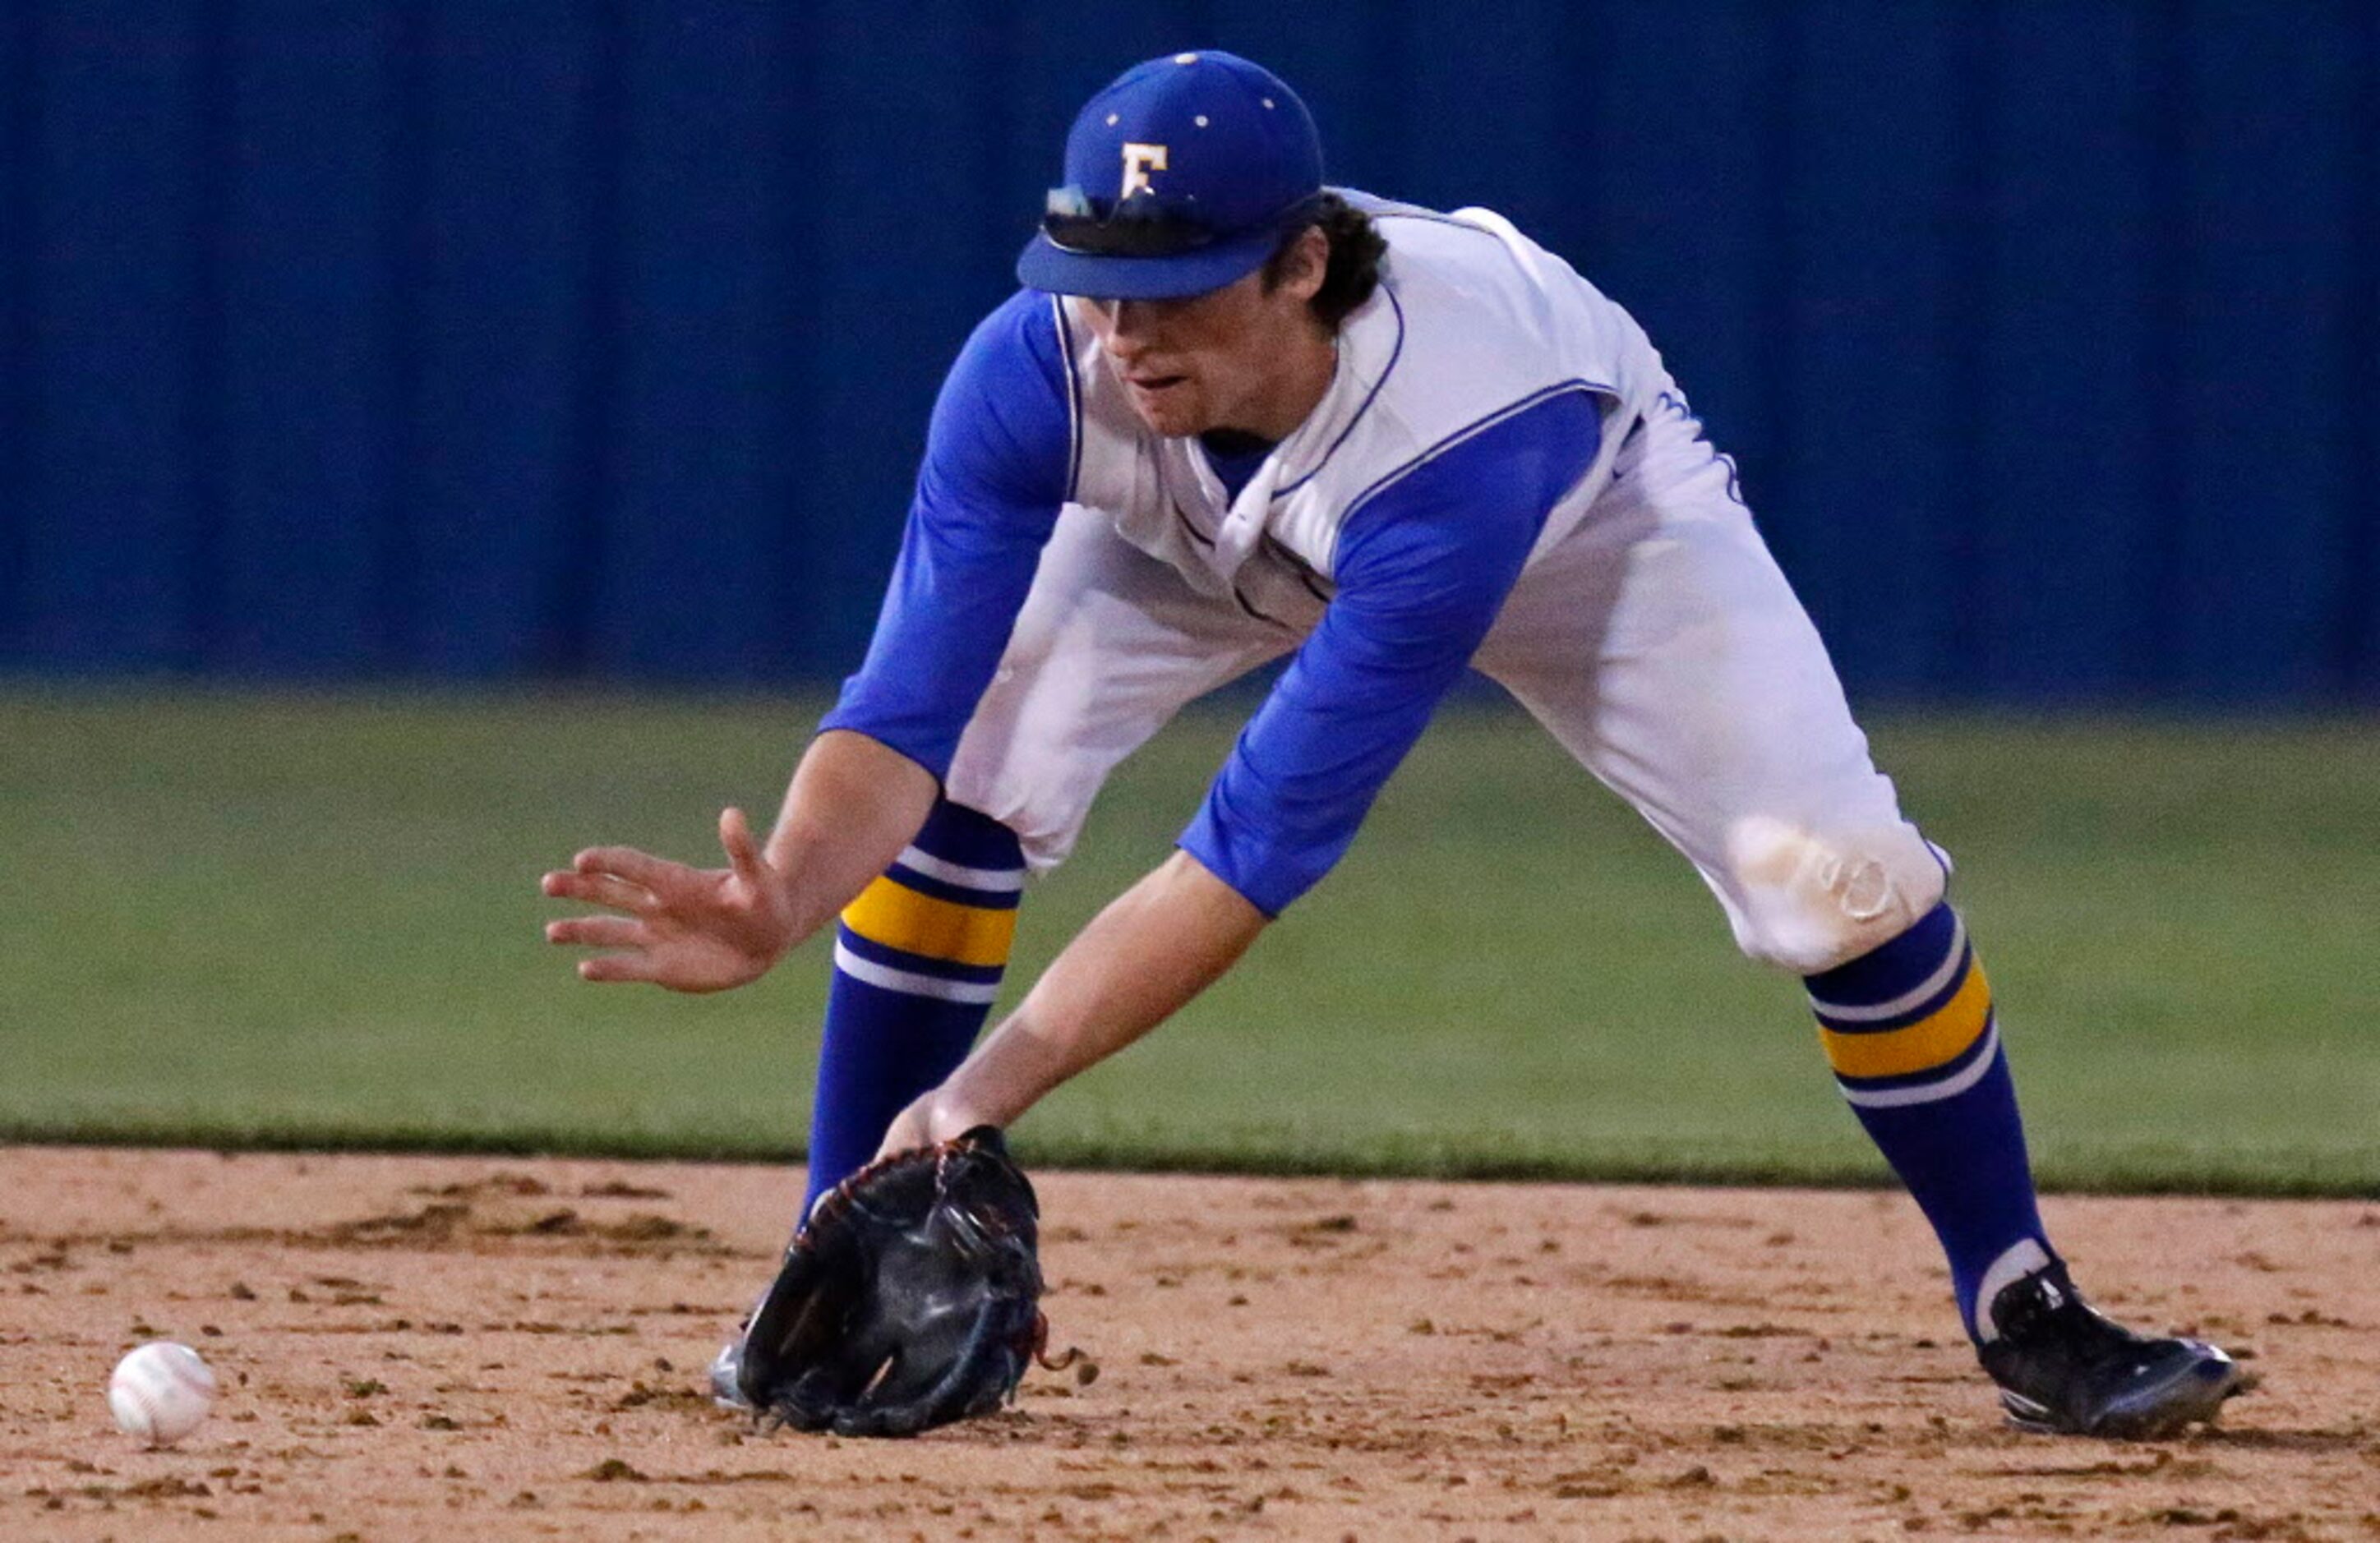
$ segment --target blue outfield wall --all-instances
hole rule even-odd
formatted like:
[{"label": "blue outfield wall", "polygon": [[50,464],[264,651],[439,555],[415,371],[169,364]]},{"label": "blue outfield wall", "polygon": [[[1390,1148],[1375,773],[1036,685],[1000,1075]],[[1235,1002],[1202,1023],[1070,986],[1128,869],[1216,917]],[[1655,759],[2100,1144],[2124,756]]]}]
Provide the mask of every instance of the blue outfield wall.
[{"label": "blue outfield wall", "polygon": [[1309,97],[1341,181],[1438,205],[1492,204],[1560,249],[1645,321],[1744,479],[1771,541],[1861,693],[1951,700],[2320,704],[2380,699],[2380,10],[2367,0],[1759,0],[1119,4],[1081,0],[766,3],[762,0],[0,0],[0,671],[294,678],[586,678],[726,683],[832,677],[857,658],[897,537],[931,393],[973,320],[1004,295],[1074,105],[1125,63],[1187,45],[1226,45],[1269,62]]}]

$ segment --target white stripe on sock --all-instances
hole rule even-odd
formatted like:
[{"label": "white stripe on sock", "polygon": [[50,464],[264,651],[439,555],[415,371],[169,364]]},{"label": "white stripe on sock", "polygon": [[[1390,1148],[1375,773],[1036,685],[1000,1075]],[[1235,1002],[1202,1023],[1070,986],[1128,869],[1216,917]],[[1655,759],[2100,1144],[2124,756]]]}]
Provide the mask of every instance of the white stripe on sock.
[{"label": "white stripe on sock", "polygon": [[911,844],[904,850],[896,861],[921,875],[963,887],[993,893],[1020,893],[1024,887],[1026,873],[1024,869],[997,869],[971,867],[939,858]]},{"label": "white stripe on sock", "polygon": [[1868,1005],[1844,1005],[1828,1002],[1811,993],[1810,1001],[1814,1009],[1827,1017],[1846,1022],[1874,1022],[1898,1015],[1919,1006],[1949,984],[1965,955],[1966,936],[1962,918],[1954,915],[1954,930],[1946,959],[1925,981],[1911,990],[1886,1002]]},{"label": "white stripe on sock", "polygon": [[998,984],[947,979],[892,967],[861,957],[838,940],[834,953],[835,968],[861,981],[889,990],[962,1003],[989,1004],[996,1000]]},{"label": "white stripe on sock", "polygon": [[1853,1105],[1867,1108],[1903,1107],[1952,1098],[1971,1087],[1985,1075],[1998,1054],[1998,1034],[1996,1021],[1987,1032],[1983,1050],[1970,1064],[1953,1075],[1939,1082],[1886,1089],[1855,1089],[1838,1082],[1844,1098]]}]

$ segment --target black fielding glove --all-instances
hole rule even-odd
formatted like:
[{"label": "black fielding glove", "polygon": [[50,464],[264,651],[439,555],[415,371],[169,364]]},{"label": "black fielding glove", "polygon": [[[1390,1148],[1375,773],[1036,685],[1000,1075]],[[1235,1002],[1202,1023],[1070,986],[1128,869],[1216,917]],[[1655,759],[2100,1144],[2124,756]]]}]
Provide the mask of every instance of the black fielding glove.
[{"label": "black fielding glove", "polygon": [[753,1408],[798,1429],[852,1436],[904,1436],[997,1410],[1008,1402],[1046,1340],[1047,1322],[1037,1306],[1044,1285],[1038,1260],[1038,1203],[1029,1181],[1009,1156],[1000,1131],[985,1124],[950,1141],[882,1158],[847,1178],[820,1201],[789,1248],[780,1273],[747,1327],[737,1383]]}]

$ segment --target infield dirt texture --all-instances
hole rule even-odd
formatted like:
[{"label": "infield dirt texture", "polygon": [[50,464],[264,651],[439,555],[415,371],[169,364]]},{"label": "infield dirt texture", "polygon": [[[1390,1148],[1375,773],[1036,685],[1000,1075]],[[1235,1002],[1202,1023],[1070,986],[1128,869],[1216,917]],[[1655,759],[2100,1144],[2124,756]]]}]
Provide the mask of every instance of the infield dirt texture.
[{"label": "infield dirt texture", "polygon": [[[1086,1349],[1099,1375],[1034,1373],[1013,1411],[903,1443],[761,1434],[700,1395],[701,1368],[771,1264],[794,1175],[772,1167],[20,1148],[0,1151],[0,1270],[9,1306],[0,1346],[0,1537],[49,1539],[774,1538],[1879,1539],[1909,1537],[2361,1539],[2380,1536],[2380,1205],[2362,1202],[2052,1197],[2049,1217],[2106,1302],[2136,1320],[2211,1334],[2267,1373],[2216,1432],[2152,1447],[2028,1437],[2005,1429],[1954,1326],[1932,1243],[1904,1198],[1882,1193],[1053,1174],[1042,1179],[1055,1342]],[[227,1387],[213,1417],[180,1450],[145,1452],[112,1428],[102,1391],[114,1358],[150,1336],[200,1347]]]}]

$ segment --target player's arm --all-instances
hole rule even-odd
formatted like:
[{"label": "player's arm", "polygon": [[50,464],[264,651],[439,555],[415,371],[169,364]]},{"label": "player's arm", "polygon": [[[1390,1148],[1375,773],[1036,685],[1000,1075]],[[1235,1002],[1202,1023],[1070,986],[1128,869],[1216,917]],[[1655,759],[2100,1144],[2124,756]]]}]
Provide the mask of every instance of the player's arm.
[{"label": "player's arm", "polygon": [[1066,947],[1019,1007],[945,1083],[905,1111],[886,1138],[886,1149],[952,1136],[978,1124],[1007,1124],[1058,1085],[1148,1032],[1232,966],[1272,917],[1320,879],[1343,853],[1375,798],[1487,634],[1553,505],[1595,457],[1599,428],[1591,399],[1556,397],[1429,460],[1350,519],[1341,540],[1337,597],[1242,736],[1175,856],[1111,905]]},{"label": "player's arm", "polygon": [[1000,308],[978,327],[952,370],[937,403],[903,543],[868,653],[796,767],[768,842],[756,841],[741,810],[724,810],[719,827],[727,867],[701,869],[624,846],[590,847],[542,882],[546,895],[587,902],[619,914],[568,917],[547,925],[549,942],[608,951],[581,961],[577,973],[590,981],[648,981],[683,991],[710,991],[749,982],[830,921],[898,856],[929,813],[959,738],[1002,653],[1059,509],[1069,492],[1073,431],[1050,302],[1027,292]]},{"label": "player's arm", "polygon": [[1056,1087],[1148,1034],[1234,965],[1272,918],[1186,852],[1179,852],[1111,904],[1080,932],[1041,977],[1026,998],[941,1086],[922,1096],[892,1121],[879,1151],[889,1153],[955,1136],[982,1124],[1007,1126]]}]

